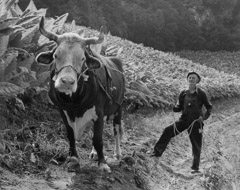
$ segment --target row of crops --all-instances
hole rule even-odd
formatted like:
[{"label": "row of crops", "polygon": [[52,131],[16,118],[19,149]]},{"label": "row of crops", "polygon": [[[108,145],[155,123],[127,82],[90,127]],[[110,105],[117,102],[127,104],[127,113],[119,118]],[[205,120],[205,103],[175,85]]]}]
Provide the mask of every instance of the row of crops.
[{"label": "row of crops", "polygon": [[201,51],[193,52],[195,51],[180,51],[182,52],[177,52],[177,56],[178,55],[183,58],[185,58],[191,60],[196,63],[199,63],[206,66],[217,69],[217,70],[222,71],[226,73],[236,74],[236,75],[240,76],[240,52],[238,51],[234,52],[222,51],[217,52]]}]

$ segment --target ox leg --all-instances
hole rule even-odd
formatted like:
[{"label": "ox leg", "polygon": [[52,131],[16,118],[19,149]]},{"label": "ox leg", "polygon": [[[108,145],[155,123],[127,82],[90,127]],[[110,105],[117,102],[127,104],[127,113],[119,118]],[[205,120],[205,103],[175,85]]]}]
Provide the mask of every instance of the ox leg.
[{"label": "ox leg", "polygon": [[69,142],[70,146],[69,151],[69,157],[67,161],[67,166],[68,172],[75,172],[79,171],[80,167],[79,161],[78,159],[78,155],[76,149],[74,134],[74,133],[71,127],[68,124],[67,129],[67,135]]},{"label": "ox leg", "polygon": [[115,116],[114,117],[113,122],[114,134],[115,138],[115,142],[114,157],[119,160],[122,156],[120,144],[121,140],[121,137],[123,132],[121,124],[121,120],[122,116],[121,108],[119,108],[119,110]]},{"label": "ox leg", "polygon": [[72,156],[78,157],[78,155],[76,149],[75,139],[73,130],[69,125],[65,126],[67,127],[67,139],[68,137],[70,147],[69,148],[69,156],[72,157],[74,157]]},{"label": "ox leg", "polygon": [[69,148],[69,157],[67,159],[67,167],[69,172],[73,172],[80,168],[80,166],[78,160],[78,154],[77,154],[75,141],[74,132],[70,125],[69,125],[66,117],[64,113],[65,112],[60,111],[62,117],[65,125],[66,126],[67,134],[67,139],[68,137],[70,147]]},{"label": "ox leg", "polygon": [[78,154],[77,154],[75,141],[74,132],[70,125],[69,125],[66,117],[63,111],[60,111],[62,117],[65,125],[66,126],[67,134],[67,139],[68,137],[70,147],[69,148],[69,156],[71,157],[76,156],[74,157],[78,157]]},{"label": "ox leg", "polygon": [[99,116],[97,120],[94,124],[93,145],[94,147],[97,152],[98,157],[98,161],[99,169],[104,171],[108,171],[106,172],[111,173],[110,167],[108,166],[104,157],[103,150],[103,122],[103,116]]}]

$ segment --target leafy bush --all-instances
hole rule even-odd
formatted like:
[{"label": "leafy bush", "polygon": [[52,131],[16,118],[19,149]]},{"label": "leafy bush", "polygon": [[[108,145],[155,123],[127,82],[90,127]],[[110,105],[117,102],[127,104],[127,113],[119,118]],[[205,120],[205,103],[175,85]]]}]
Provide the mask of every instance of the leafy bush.
[{"label": "leafy bush", "polygon": [[[26,88],[40,85],[47,79],[46,73],[42,73],[41,67],[34,65],[35,51],[41,51],[47,48],[49,44],[45,43],[49,41],[41,35],[38,29],[40,18],[46,14],[46,9],[41,9],[37,10],[33,2],[30,1],[29,5],[24,12],[22,12],[15,0],[8,1],[6,0],[0,0],[1,7],[0,18],[0,45],[1,43],[0,52],[0,95],[8,96],[12,97],[20,93],[23,93]],[[49,19],[47,23],[47,28],[56,32],[60,32],[62,27],[66,20],[67,14],[66,14],[56,19]],[[45,70],[49,69],[45,66]]]}]

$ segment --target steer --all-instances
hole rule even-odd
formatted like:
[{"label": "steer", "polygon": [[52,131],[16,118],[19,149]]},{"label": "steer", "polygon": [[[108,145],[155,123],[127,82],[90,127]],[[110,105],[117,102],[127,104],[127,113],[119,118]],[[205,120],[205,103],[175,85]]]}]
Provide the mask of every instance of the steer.
[{"label": "steer", "polygon": [[50,77],[50,83],[49,96],[53,103],[59,108],[60,114],[66,127],[70,147],[69,154],[70,159],[68,166],[75,166],[78,159],[75,142],[80,139],[86,127],[93,126],[93,152],[97,152],[99,169],[111,172],[110,168],[106,162],[103,151],[103,133],[104,117],[113,116],[113,124],[115,140],[115,149],[114,153],[117,158],[121,157],[120,141],[122,110],[122,105],[124,97],[125,83],[122,66],[122,61],[116,57],[105,57],[94,51],[89,48],[91,44],[100,44],[104,39],[104,35],[101,28],[99,37],[85,38],[75,33],[66,33],[59,35],[46,30],[44,27],[44,18],[42,17],[39,27],[41,34],[51,40],[56,41],[56,47],[51,51],[41,53],[37,55],[35,62],[45,64],[52,64],[52,69]]}]

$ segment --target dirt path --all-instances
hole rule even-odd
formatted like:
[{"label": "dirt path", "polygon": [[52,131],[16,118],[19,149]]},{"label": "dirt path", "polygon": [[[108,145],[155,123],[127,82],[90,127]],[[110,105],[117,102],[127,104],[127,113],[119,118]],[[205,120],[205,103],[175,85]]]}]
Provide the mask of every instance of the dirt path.
[{"label": "dirt path", "polygon": [[[192,160],[190,141],[186,132],[183,133],[172,139],[167,149],[160,159],[152,159],[145,153],[152,148],[165,126],[166,126],[179,116],[171,113],[160,113],[152,116],[139,119],[137,115],[129,115],[131,122],[125,122],[128,127],[128,140],[122,146],[124,155],[134,158],[133,163],[128,164],[129,160],[125,159],[126,162],[122,162],[121,166],[116,162],[110,160],[110,164],[114,172],[110,175],[96,172],[96,163],[86,162],[83,167],[82,172],[78,174],[72,174],[65,171],[62,167],[56,166],[52,166],[49,168],[51,172],[51,180],[47,181],[44,179],[44,175],[40,176],[36,176],[32,174],[23,177],[15,175],[0,166],[0,190],[32,190],[73,189],[94,189],[103,190],[107,189],[120,190],[133,190],[137,189],[158,190],[199,190],[203,189],[222,190],[228,189],[233,190],[240,189],[240,152],[240,98],[234,98],[227,100],[215,101],[212,115],[205,124],[204,129],[204,141],[201,162],[202,175],[195,175],[190,174],[190,168]],[[140,177],[137,180],[136,175]],[[136,182],[139,183],[137,188]],[[112,151],[108,156],[112,155]],[[142,130],[143,126],[146,129]]]},{"label": "dirt path", "polygon": [[240,159],[239,155],[240,149],[240,98],[233,98],[235,99],[224,100],[213,102],[214,108],[212,115],[205,123],[204,130],[204,138],[203,149],[201,159],[201,168],[202,174],[196,175],[190,174],[190,168],[192,161],[191,148],[187,133],[185,132],[172,139],[167,149],[160,159],[148,160],[152,167],[152,189],[161,190],[171,189],[178,190],[186,189],[191,190],[211,189],[216,190],[226,190],[224,189],[235,190],[240,189]]}]

